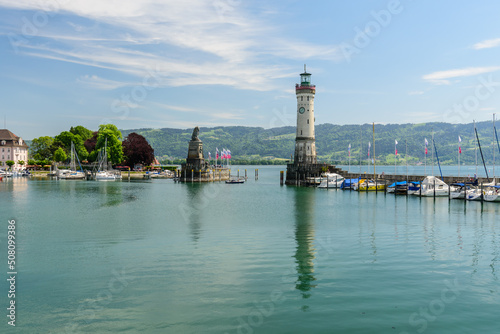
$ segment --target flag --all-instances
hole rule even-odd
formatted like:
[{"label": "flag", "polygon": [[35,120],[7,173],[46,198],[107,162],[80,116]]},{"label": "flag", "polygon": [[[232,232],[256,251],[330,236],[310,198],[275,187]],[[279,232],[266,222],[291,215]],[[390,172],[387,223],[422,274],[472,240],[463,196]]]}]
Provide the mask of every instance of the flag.
[{"label": "flag", "polygon": [[[461,154],[462,153],[460,143],[459,146],[459,154]],[[459,143],[462,141],[460,136],[458,136],[458,139]]]},{"label": "flag", "polygon": [[349,144],[348,149],[348,153],[350,158],[351,152],[351,144]]},{"label": "flag", "polygon": [[231,159],[231,151],[229,150],[227,151],[228,157],[228,159]]},{"label": "flag", "polygon": [[208,152],[209,158],[209,162],[211,159],[211,154],[212,153]]},{"label": "flag", "polygon": [[396,139],[395,141],[395,155],[396,157],[398,152],[397,149],[397,145],[398,143]]},{"label": "flag", "polygon": [[220,158],[219,157],[219,152],[217,147],[216,149],[216,159]]},{"label": "flag", "polygon": [[369,142],[368,145],[368,157],[370,157],[371,142]]},{"label": "flag", "polygon": [[427,150],[428,142],[426,138],[425,139],[425,153],[427,156],[428,152],[428,148]]}]

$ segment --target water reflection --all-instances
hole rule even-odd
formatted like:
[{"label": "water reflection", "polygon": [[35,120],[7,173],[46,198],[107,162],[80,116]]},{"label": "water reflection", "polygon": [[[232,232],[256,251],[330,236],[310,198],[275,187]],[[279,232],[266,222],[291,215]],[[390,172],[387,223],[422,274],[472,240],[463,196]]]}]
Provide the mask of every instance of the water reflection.
[{"label": "water reflection", "polygon": [[202,224],[202,215],[203,209],[207,207],[208,203],[206,193],[210,191],[207,187],[214,186],[211,184],[187,183],[182,185],[186,188],[187,196],[186,200],[182,203],[180,209],[182,214],[188,225],[193,242],[197,242],[201,238]]},{"label": "water reflection", "polygon": [[[298,278],[296,282],[296,289],[301,291],[303,299],[308,299],[311,295],[311,289],[317,286],[313,283],[316,279],[314,275],[314,269],[315,249],[313,244],[315,235],[314,228],[314,200],[315,194],[314,189],[306,188],[297,188],[295,191],[295,238],[297,245],[295,256],[297,266],[296,267]],[[304,311],[309,306],[303,306]]]}]

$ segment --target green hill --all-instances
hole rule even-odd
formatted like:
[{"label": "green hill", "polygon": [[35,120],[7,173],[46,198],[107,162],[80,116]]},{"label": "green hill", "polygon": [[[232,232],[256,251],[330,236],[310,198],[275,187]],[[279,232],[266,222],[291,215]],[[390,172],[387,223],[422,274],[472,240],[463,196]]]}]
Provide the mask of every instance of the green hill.
[{"label": "green hill", "polygon": [[[429,159],[431,155],[431,139],[433,133],[441,164],[457,164],[458,136],[462,139],[461,145],[462,149],[461,162],[474,165],[475,158],[474,149],[475,137],[472,124],[424,123],[421,124],[375,124],[375,135],[376,155],[378,164],[394,164],[395,139],[398,141],[398,159],[404,159],[407,144],[409,162],[413,164],[424,160],[424,137],[429,141]],[[295,127],[290,126],[270,129],[255,127],[234,126],[226,127],[200,128],[199,138],[203,141],[206,157],[209,151],[215,156],[216,147],[220,150],[226,148],[231,150],[234,163],[246,163],[257,160],[265,160],[284,161],[290,158],[294,151]],[[322,124],[316,126],[316,146],[319,160],[336,164],[347,163],[348,157],[348,145],[351,144],[351,163],[359,162],[360,152],[363,161],[367,161],[368,141],[373,142],[372,124],[356,125],[344,125]],[[186,157],[188,144],[193,129],[180,129],[165,128],[161,129],[149,129],[121,130],[124,137],[133,131],[144,136],[155,150],[155,155],[163,159],[182,159]],[[487,163],[492,163],[494,134],[491,121],[476,123],[484,155]],[[495,155],[500,156],[497,148]]]}]

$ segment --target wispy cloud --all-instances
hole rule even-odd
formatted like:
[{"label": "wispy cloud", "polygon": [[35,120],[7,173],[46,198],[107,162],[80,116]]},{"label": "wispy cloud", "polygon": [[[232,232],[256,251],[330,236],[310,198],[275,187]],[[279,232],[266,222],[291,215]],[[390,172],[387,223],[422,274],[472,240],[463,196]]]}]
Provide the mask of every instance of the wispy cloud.
[{"label": "wispy cloud", "polygon": [[[318,59],[341,61],[342,56],[338,46],[317,44],[285,37],[275,25],[272,17],[260,18],[256,13],[248,12],[243,4],[236,2],[222,16],[212,1],[194,0],[188,2],[156,0],[141,1],[129,0],[74,0],[59,2],[45,10],[51,10],[48,24],[38,31],[36,38],[30,38],[29,44],[18,45],[25,55],[113,70],[135,76],[141,79],[153,68],[160,70],[156,74],[161,86],[178,86],[208,84],[228,85],[241,89],[268,91],[277,89],[273,80],[290,76],[292,71],[286,66],[276,66],[273,58],[284,57],[291,60]],[[0,0],[0,7],[37,11],[41,9],[39,0],[22,0],[16,1]],[[82,80],[102,89],[112,89],[120,84],[107,78],[87,79]],[[57,12],[71,15],[61,22],[52,18]],[[89,22],[88,26],[80,22]]]},{"label": "wispy cloud", "polygon": [[131,83],[129,84],[127,83],[111,80],[101,78],[95,75],[86,75],[77,79],[77,82],[81,83],[87,86],[98,89],[107,90],[111,90],[122,87],[130,85],[134,85]]},{"label": "wispy cloud", "polygon": [[149,102],[153,105],[165,110],[171,110],[185,112],[197,112],[199,111],[193,108],[179,106],[169,105],[163,103],[153,102]]},{"label": "wispy cloud", "polygon": [[226,112],[224,113],[211,113],[210,115],[215,118],[218,119],[234,120],[237,119],[243,119],[245,118],[243,115]]},{"label": "wispy cloud", "polygon": [[482,41],[473,45],[473,48],[477,50],[480,49],[491,48],[495,47],[500,46],[500,38],[495,38],[497,39],[491,39]]},{"label": "wispy cloud", "polygon": [[426,92],[422,91],[411,91],[407,94],[412,95],[422,95]]},{"label": "wispy cloud", "polygon": [[473,67],[434,72],[423,76],[423,79],[434,84],[443,85],[447,85],[451,83],[448,79],[478,75],[480,74],[494,72],[500,70],[500,66],[492,66],[490,67]]}]

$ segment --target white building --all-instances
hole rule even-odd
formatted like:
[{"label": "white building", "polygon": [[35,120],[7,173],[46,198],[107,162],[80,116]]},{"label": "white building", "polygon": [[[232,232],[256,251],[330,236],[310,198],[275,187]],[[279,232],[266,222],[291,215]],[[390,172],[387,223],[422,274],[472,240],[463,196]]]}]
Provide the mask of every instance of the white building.
[{"label": "white building", "polygon": [[300,74],[301,79],[301,83],[296,85],[297,109],[297,127],[294,159],[295,163],[316,164],[317,161],[315,143],[315,132],[314,121],[315,123],[314,108],[315,85],[311,85],[311,74],[306,72],[306,69],[304,65],[304,73]]},{"label": "white building", "polygon": [[12,167],[13,170],[17,170],[22,169],[22,166],[18,163],[21,159],[27,166],[28,158],[28,147],[21,137],[17,136],[10,131],[6,129],[0,129],[0,160],[1,164],[0,168],[7,169],[6,161],[11,160],[15,162],[15,163]]}]

